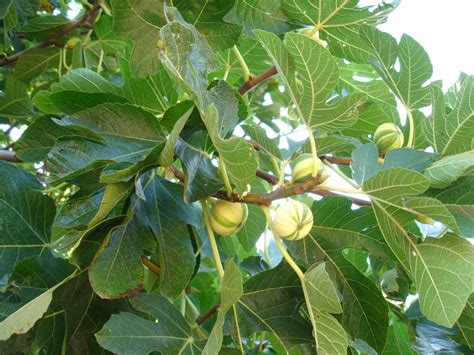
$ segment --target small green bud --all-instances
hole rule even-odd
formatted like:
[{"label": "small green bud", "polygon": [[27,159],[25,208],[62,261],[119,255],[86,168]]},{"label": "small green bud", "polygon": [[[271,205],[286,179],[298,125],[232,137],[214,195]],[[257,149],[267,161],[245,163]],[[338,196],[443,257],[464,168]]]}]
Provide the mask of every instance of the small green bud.
[{"label": "small green bud", "polygon": [[65,45],[65,48],[70,49],[71,49],[77,46],[81,41],[81,39],[77,37],[73,37],[69,38]]}]

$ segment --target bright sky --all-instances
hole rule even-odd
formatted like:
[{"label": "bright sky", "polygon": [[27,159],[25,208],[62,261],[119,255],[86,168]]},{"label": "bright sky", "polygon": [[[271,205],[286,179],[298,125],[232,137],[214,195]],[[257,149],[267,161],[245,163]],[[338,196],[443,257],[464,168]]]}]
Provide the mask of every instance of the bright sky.
[{"label": "bright sky", "polygon": [[[470,74],[474,74],[474,42],[472,37],[474,33],[473,15],[474,11],[474,0],[452,0],[448,1],[436,0],[402,0],[398,8],[389,15],[387,23],[379,26],[380,29],[391,34],[399,39],[403,33],[407,33],[420,43],[430,56],[434,69],[433,80],[442,79],[445,89],[455,82],[461,71]],[[379,3],[379,0],[362,0],[360,5]]]}]

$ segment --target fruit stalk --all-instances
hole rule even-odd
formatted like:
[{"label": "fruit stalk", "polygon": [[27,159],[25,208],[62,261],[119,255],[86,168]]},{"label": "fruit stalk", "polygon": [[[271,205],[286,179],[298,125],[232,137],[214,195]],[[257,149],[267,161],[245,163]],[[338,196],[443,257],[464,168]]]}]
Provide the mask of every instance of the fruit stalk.
[{"label": "fruit stalk", "polygon": [[221,260],[219,254],[215,237],[214,233],[211,227],[209,215],[208,208],[206,201],[201,200],[201,204],[205,221],[206,227],[208,234],[213,255],[214,260],[218,273],[220,281],[222,282],[224,275],[224,271]]},{"label": "fruit stalk", "polygon": [[[216,266],[218,272],[220,285],[222,284],[224,277],[224,269],[223,269],[214,233],[210,223],[210,219],[209,214],[207,203],[205,200],[200,200],[203,212],[205,222],[210,242],[213,255],[214,262]],[[244,354],[244,351],[240,333],[240,329],[237,316],[235,305],[231,306],[233,307],[234,318],[236,325],[238,340],[240,349],[242,354]]]},{"label": "fruit stalk", "polygon": [[[313,329],[313,334],[316,334],[316,323],[314,313],[312,309],[304,277],[304,273],[291,256],[287,251],[284,246],[279,237],[273,236],[276,244],[283,256],[286,261],[294,271],[297,275],[300,281],[302,287],[306,305]],[[263,211],[267,220],[267,224],[271,230],[272,221],[268,207],[262,206]],[[316,349],[318,349],[318,341],[316,335],[314,337],[316,344]]]}]

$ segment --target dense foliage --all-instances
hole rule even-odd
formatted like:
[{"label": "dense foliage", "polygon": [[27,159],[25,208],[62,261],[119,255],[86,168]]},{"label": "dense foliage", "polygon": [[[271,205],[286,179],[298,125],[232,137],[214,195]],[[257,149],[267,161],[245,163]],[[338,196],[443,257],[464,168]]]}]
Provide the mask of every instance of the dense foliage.
[{"label": "dense foliage", "polygon": [[[0,167],[0,353],[90,354],[111,353],[183,353],[400,354],[446,352],[468,353],[474,349],[473,247],[474,229],[474,76],[462,74],[454,86],[443,93],[441,82],[432,79],[432,65],[423,47],[407,34],[398,40],[376,28],[399,5],[394,1],[363,8],[356,0],[117,0],[76,2],[65,0],[1,0],[0,5],[0,68],[0,123],[4,129]],[[23,132],[18,141],[12,133]]]}]

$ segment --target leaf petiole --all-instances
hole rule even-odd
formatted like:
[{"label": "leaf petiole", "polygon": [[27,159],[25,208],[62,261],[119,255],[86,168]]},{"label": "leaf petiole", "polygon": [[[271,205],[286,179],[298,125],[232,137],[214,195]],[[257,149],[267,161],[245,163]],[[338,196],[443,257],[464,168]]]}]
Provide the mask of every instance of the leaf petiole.
[{"label": "leaf petiole", "polygon": [[349,178],[335,167],[333,164],[326,160],[323,160],[323,164],[330,168],[333,171],[345,181],[355,188],[355,189],[359,189],[359,187],[353,180]]},{"label": "leaf petiole", "polygon": [[348,189],[331,186],[319,185],[313,189],[316,191],[320,190],[333,191],[345,193],[356,194],[364,194],[366,193],[359,188],[357,189]]},{"label": "leaf petiole", "polygon": [[414,135],[414,120],[413,115],[410,109],[408,107],[407,109],[407,113],[409,124],[409,136],[408,140],[407,145],[408,148],[413,147]]},{"label": "leaf petiole", "polygon": [[225,166],[225,164],[222,157],[219,160],[219,167],[221,174],[227,193],[228,197],[231,197],[232,195],[232,187],[229,180],[227,172]]},{"label": "leaf petiole", "polygon": [[308,126],[307,125],[307,129],[311,148],[311,152],[313,157],[313,166],[312,177],[316,177],[318,173],[318,161],[319,159],[317,153],[317,149],[315,140],[312,129]]},{"label": "leaf petiole", "polygon": [[242,69],[243,73],[243,78],[244,82],[246,82],[250,79],[251,75],[250,71],[243,57],[237,47],[237,46],[234,45],[232,49],[237,58],[238,61]]}]

